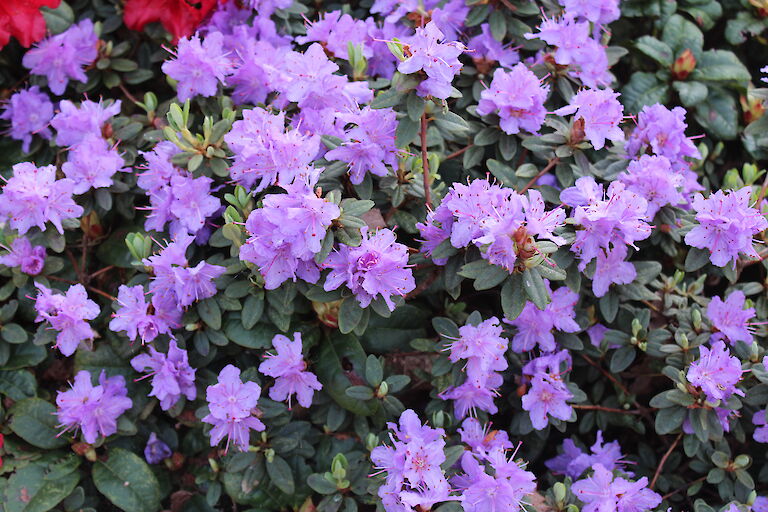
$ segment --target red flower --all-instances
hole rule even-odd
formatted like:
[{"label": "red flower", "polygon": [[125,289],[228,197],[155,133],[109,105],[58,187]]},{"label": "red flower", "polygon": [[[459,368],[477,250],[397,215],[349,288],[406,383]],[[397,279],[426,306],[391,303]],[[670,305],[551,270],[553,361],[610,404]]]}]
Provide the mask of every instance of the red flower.
[{"label": "red flower", "polygon": [[46,32],[46,25],[40,10],[43,6],[55,8],[60,4],[60,0],[1,0],[0,5],[0,49],[9,42],[11,36],[15,37],[23,47],[29,47],[33,43],[42,39]]},{"label": "red flower", "polygon": [[199,25],[216,5],[217,0],[127,0],[124,9],[124,22],[129,29],[136,30],[142,30],[146,24],[158,21],[174,36],[174,42],[180,38],[191,35]]}]

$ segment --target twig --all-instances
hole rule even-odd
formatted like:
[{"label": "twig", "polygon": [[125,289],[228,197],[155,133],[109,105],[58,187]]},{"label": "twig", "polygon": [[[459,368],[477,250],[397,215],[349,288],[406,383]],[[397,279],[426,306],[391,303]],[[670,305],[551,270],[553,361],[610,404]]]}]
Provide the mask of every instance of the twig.
[{"label": "twig", "polygon": [[554,157],[548,161],[547,165],[535,176],[527,183],[519,193],[522,194],[526,192],[530,188],[535,185],[538,180],[544,175],[551,170],[554,166],[558,164],[560,160],[559,157]]},{"label": "twig", "polygon": [[446,157],[445,156],[445,160],[447,160],[460,156],[472,147],[474,146],[474,144],[470,144],[465,147],[450,154]]},{"label": "twig", "polygon": [[[586,355],[581,354],[581,357],[588,363],[599,370],[602,374],[617,386],[628,397],[633,395],[615,376],[605,369],[599,364]],[[644,407],[634,398],[632,402],[636,409],[638,409],[644,418],[648,418],[648,408]]]},{"label": "twig", "polygon": [[135,104],[137,104],[142,103],[134,97],[121,82],[120,84],[119,82],[118,86],[125,96],[131,101]]},{"label": "twig", "polygon": [[662,458],[650,484],[649,489],[653,490],[657,481],[660,476],[662,470],[667,460],[678,444],[684,434],[681,431],[677,436],[672,444],[668,449]]},{"label": "twig", "polygon": [[425,199],[425,204],[429,210],[432,206],[429,174],[429,165],[427,151],[427,124],[428,124],[426,112],[423,112],[421,118],[421,128],[420,132],[421,150],[423,173],[423,180]]},{"label": "twig", "polygon": [[517,7],[512,4],[507,0],[500,0],[502,4],[512,11],[517,11]]},{"label": "twig", "polygon": [[615,408],[611,408],[597,405],[572,405],[573,409],[587,410],[591,410],[623,414],[640,415],[643,413],[638,410],[627,410]]},{"label": "twig", "polygon": [[662,497],[662,500],[666,500],[672,496],[682,491],[686,490],[697,483],[706,480],[707,476],[705,475],[674,490],[668,493]]},{"label": "twig", "polygon": [[114,265],[110,265],[108,266],[103,268],[89,275],[89,280],[94,278],[98,276],[115,268],[115,266]]},{"label": "twig", "polygon": [[[110,294],[104,291],[94,287],[87,285],[83,284],[83,285],[86,289],[102,296],[112,301],[116,301],[118,299]],[[61,278],[56,276],[47,275],[43,276],[50,280],[66,283],[72,285],[78,284],[82,284],[78,281],[74,281]]]}]

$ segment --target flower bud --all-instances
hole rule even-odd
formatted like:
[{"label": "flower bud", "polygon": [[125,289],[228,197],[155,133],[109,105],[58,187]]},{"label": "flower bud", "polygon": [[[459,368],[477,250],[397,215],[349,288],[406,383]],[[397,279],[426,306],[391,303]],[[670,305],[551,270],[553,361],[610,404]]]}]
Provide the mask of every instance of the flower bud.
[{"label": "flower bud", "polygon": [[690,49],[686,49],[680,54],[674,62],[671,69],[674,80],[684,80],[692,73],[696,66],[697,62],[694,55]]}]

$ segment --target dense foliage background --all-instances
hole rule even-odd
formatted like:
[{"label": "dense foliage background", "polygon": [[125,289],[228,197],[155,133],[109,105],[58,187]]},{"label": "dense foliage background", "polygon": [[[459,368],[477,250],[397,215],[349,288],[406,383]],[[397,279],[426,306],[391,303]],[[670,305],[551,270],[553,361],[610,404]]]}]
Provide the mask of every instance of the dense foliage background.
[{"label": "dense foliage background", "polygon": [[[767,510],[766,409],[768,401],[766,273],[764,238],[768,127],[760,69],[765,66],[768,2],[761,0],[486,1],[372,2],[121,0],[20,0],[0,7],[0,98],[7,100],[0,151],[0,173],[6,181],[51,164],[17,188],[9,181],[0,197],[0,305],[0,454],[0,509],[9,512],[79,511],[358,510],[411,510],[380,489],[383,483],[424,495],[431,486],[386,481],[398,463],[375,470],[371,450],[394,443],[393,426],[407,409],[444,434],[445,446],[425,441],[439,481],[480,462],[488,480],[510,478],[477,445],[515,447],[513,459],[537,478],[508,495],[469,497],[483,477],[412,506],[417,510],[509,510],[522,506],[539,510]],[[641,183],[649,168],[640,168],[633,184],[658,211],[630,205],[596,228],[583,218],[624,200],[612,189],[598,191],[588,208],[559,194],[587,176],[607,186],[649,154],[669,156],[658,182]],[[247,421],[246,439],[210,443],[216,403],[208,388],[225,379],[227,364],[239,368]],[[319,380],[308,400],[273,393],[286,368],[264,370],[283,334],[292,340],[299,332],[305,366]],[[158,361],[178,346],[185,350],[195,379],[161,406],[148,355]],[[93,400],[97,380],[123,376],[127,394],[115,380],[101,380],[105,403],[116,410],[63,418],[60,399],[83,370],[89,372],[77,387]],[[519,197],[510,190],[529,194],[520,223],[496,239],[479,237],[487,215]],[[261,261],[276,233],[298,240],[311,231],[309,255],[278,253],[275,266],[298,257],[307,268],[270,270]],[[395,67],[419,55],[413,29],[439,25],[446,40],[421,66]],[[557,20],[564,10],[595,14],[584,28],[538,36],[543,20]],[[52,44],[36,54],[28,47],[44,37],[73,33],[73,27],[98,41],[74,50]],[[692,195],[697,191],[743,197],[705,220]],[[585,96],[577,115],[569,107],[578,91],[618,91],[624,115]],[[85,173],[113,165],[106,181],[72,189],[67,163]],[[614,241],[595,250],[600,270],[575,248],[584,230]],[[682,126],[663,116],[644,121],[635,115],[653,104],[685,108]],[[489,108],[481,102],[497,68],[516,71]],[[634,481],[609,505],[583,491],[591,481],[606,488]],[[456,401],[459,388],[473,371],[483,373],[483,395]],[[692,243],[691,231],[718,223],[726,240]],[[455,210],[439,206],[469,182],[480,188]],[[508,128],[531,111],[539,94],[542,124]],[[477,232],[462,244],[446,237],[463,221]],[[506,340],[492,365],[483,359],[484,342]],[[532,191],[539,191],[552,215],[537,220]],[[75,296],[63,307],[59,295],[80,285],[93,305]],[[165,278],[176,280],[170,311],[159,290]],[[720,349],[726,353],[696,378],[696,365]],[[498,116],[505,96],[533,96]],[[480,421],[474,445],[468,439],[467,410]],[[562,397],[561,408],[540,413],[551,392]],[[351,157],[338,149],[366,139],[370,144]],[[722,260],[706,248],[718,243],[735,254]],[[373,267],[380,277],[367,288],[358,279]],[[474,336],[477,344],[460,357],[457,346]],[[398,241],[366,242],[392,230]],[[286,206],[284,188],[305,202]],[[597,462],[613,473],[602,486]],[[323,14],[327,24],[302,38]],[[185,39],[199,30],[204,46]],[[365,24],[327,14],[338,10]],[[34,89],[26,106],[17,94]],[[638,122],[649,137],[639,145]],[[65,343],[56,335],[79,330]]]}]

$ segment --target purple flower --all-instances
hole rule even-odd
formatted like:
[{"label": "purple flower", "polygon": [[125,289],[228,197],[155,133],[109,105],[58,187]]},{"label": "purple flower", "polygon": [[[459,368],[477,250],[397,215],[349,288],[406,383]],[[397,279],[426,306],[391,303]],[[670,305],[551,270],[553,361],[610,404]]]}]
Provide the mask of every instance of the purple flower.
[{"label": "purple flower", "polygon": [[645,512],[653,509],[661,503],[661,496],[647,488],[648,480],[644,477],[634,482],[618,477],[614,479],[613,473],[598,463],[592,466],[593,473],[590,477],[575,482],[571,488],[573,492],[585,505],[581,508],[582,512],[602,512],[606,511],[627,512]]},{"label": "purple flower", "polygon": [[482,512],[508,510],[521,510],[526,497],[536,490],[535,477],[532,473],[524,470],[515,462],[506,458],[502,452],[496,452],[489,460],[494,476],[489,475],[473,453],[465,452],[461,460],[461,468],[465,473],[453,479],[453,483],[463,492],[460,501],[465,512]]},{"label": "purple flower", "polygon": [[40,167],[28,162],[22,162],[13,166],[13,176],[9,178],[3,187],[3,193],[0,197],[0,214],[9,218],[11,227],[17,230],[22,236],[33,226],[38,226],[42,232],[46,230],[46,222],[51,222],[59,233],[63,233],[62,220],[79,217],[83,212],[83,208],[74,202],[72,198],[74,183],[68,179],[55,180],[56,167],[52,165]]},{"label": "purple flower", "polygon": [[553,232],[563,224],[565,213],[559,208],[547,211],[541,194],[533,189],[526,198],[510,189],[491,184],[486,180],[475,180],[466,185],[454,183],[438,208],[427,217],[428,224],[417,225],[426,242],[423,250],[428,254],[445,239],[449,229],[451,245],[462,249],[472,243],[480,249],[483,258],[510,271],[514,269],[520,253],[534,254],[538,251],[533,236],[550,240],[559,245],[566,242]]},{"label": "purple flower", "polygon": [[174,290],[180,306],[189,306],[194,302],[206,299],[212,297],[216,294],[216,284],[212,281],[226,272],[226,267],[210,264],[204,261],[200,261],[195,267],[173,267],[172,270],[175,280],[174,285]]},{"label": "purple flower", "polygon": [[637,276],[636,270],[633,264],[625,260],[627,256],[628,250],[625,245],[617,245],[612,250],[600,249],[597,255],[594,276],[593,274],[592,290],[596,297],[603,297],[608,291],[611,284],[630,284]]},{"label": "purple flower", "polygon": [[584,123],[584,131],[588,139],[596,150],[603,149],[606,140],[617,142],[624,140],[624,134],[619,125],[623,118],[623,107],[617,99],[620,94],[608,89],[603,90],[589,89],[583,89],[572,97],[569,105],[554,112],[558,115],[574,114],[574,119],[582,119]]},{"label": "purple flower", "polygon": [[144,454],[146,461],[150,464],[157,464],[161,462],[172,455],[172,451],[168,445],[158,438],[155,432],[151,432],[144,450]]},{"label": "purple flower", "polygon": [[524,410],[528,411],[533,428],[540,431],[548,426],[548,415],[564,421],[570,419],[574,410],[565,402],[573,396],[561,379],[555,376],[543,374],[538,374],[533,377],[530,388],[522,398],[522,406]]},{"label": "purple flower", "polygon": [[157,314],[159,308],[155,307],[153,313],[149,313],[149,306],[146,302],[144,288],[140,285],[129,287],[121,284],[117,299],[120,308],[113,314],[113,318],[110,322],[109,327],[112,332],[125,331],[129,339],[134,340],[139,337],[143,344],[153,341],[160,333],[171,335],[172,327],[177,326],[181,316],[179,311],[177,322],[169,323],[160,318]]},{"label": "purple flower", "polygon": [[276,350],[276,354],[266,353],[267,361],[260,364],[259,371],[265,375],[277,378],[269,393],[270,398],[277,401],[283,401],[287,399],[290,407],[291,396],[296,394],[298,403],[303,407],[307,408],[311,406],[314,391],[322,389],[322,386],[313,373],[306,370],[307,365],[303,358],[301,333],[295,332],[293,342],[285,336],[277,334],[273,339],[272,343]]},{"label": "purple flower", "polygon": [[58,408],[57,415],[61,426],[65,427],[65,431],[81,429],[84,441],[93,445],[100,435],[106,437],[117,432],[117,418],[133,406],[132,400],[128,398],[124,378],[119,375],[107,378],[103,369],[99,377],[99,385],[93,386],[91,382],[91,375],[88,371],[82,370],[76,375],[70,390],[58,392],[56,402]]},{"label": "purple flower", "polygon": [[256,383],[250,381],[243,383],[240,377],[240,370],[232,365],[226,365],[219,374],[217,384],[207,387],[206,398],[208,402],[209,412],[201,421],[214,425],[210,432],[211,446],[216,446],[226,435],[227,439],[226,451],[231,442],[242,451],[248,451],[250,430],[263,431],[266,427],[254,414],[262,388]]},{"label": "purple flower", "polygon": [[368,106],[358,111],[346,114],[340,114],[336,117],[345,123],[351,123],[357,125],[345,132],[344,141],[342,145],[326,153],[325,158],[330,161],[337,160],[349,163],[350,181],[354,184],[361,184],[367,171],[378,176],[386,176],[388,172],[386,165],[396,168],[398,163],[397,150],[395,143],[395,132],[397,125],[396,114],[391,108],[383,109],[372,109]]},{"label": "purple flower", "polygon": [[416,288],[412,272],[408,267],[408,251],[406,246],[396,242],[395,234],[389,229],[380,229],[372,235],[364,226],[362,230],[362,241],[359,247],[340,246],[337,251],[330,253],[323,266],[332,270],[326,278],[324,286],[325,291],[335,290],[345,283],[356,297],[362,307],[367,307],[379,294],[391,312],[396,308],[391,296],[403,296]]},{"label": "purple flower", "polygon": [[40,274],[45,264],[46,250],[44,246],[32,246],[31,242],[25,237],[18,237],[11,242],[11,246],[8,254],[0,256],[0,264],[10,267],[19,267],[23,273],[33,276]]},{"label": "purple flower", "polygon": [[478,104],[477,113],[481,115],[496,113],[500,116],[500,127],[506,134],[516,134],[523,130],[532,133],[537,134],[543,123],[547,112],[544,105],[549,92],[549,85],[542,86],[535,74],[529,70],[525,64],[519,63],[509,71],[501,69],[496,70],[489,88],[481,92],[481,98]]},{"label": "purple flower", "polygon": [[447,40],[457,40],[464,28],[464,24],[470,9],[467,5],[464,0],[450,0],[441,5],[431,10],[431,20],[444,35]]},{"label": "purple flower", "polygon": [[545,462],[546,467],[556,473],[563,474],[573,479],[579,478],[587,468],[598,463],[610,471],[617,469],[624,463],[620,445],[617,440],[604,445],[602,431],[598,430],[595,444],[590,448],[590,452],[584,452],[576,446],[572,439],[565,439],[562,446],[563,453]]},{"label": "purple flower", "polygon": [[58,348],[63,355],[68,356],[72,355],[81,341],[92,339],[95,334],[87,321],[95,319],[99,315],[100,309],[96,303],[88,299],[87,293],[82,284],[71,285],[65,294],[58,294],[39,283],[34,283],[40,293],[36,296],[35,308],[38,314],[35,320],[37,322],[48,321],[53,329],[58,331],[56,343],[53,348]]},{"label": "purple flower", "polygon": [[741,379],[742,374],[741,363],[738,357],[732,356],[723,341],[717,341],[711,344],[711,350],[704,346],[699,347],[699,359],[690,364],[687,374],[687,378],[690,383],[700,388],[710,401],[726,400],[733,394],[744,396],[744,392],[736,388]]},{"label": "purple flower", "polygon": [[322,43],[324,48],[338,58],[348,60],[348,44],[358,47],[362,46],[364,58],[370,58],[373,54],[371,47],[372,40],[369,33],[375,25],[372,18],[365,20],[357,20],[348,14],[344,14],[338,10],[322,13],[318,21],[310,22],[307,27],[306,35],[296,37],[296,41],[300,44],[305,44],[309,42],[317,42]]},{"label": "purple flower", "polygon": [[520,58],[518,53],[515,49],[507,47],[493,37],[488,23],[484,23],[480,25],[481,33],[469,39],[467,44],[469,52],[468,53],[476,63],[479,61],[489,61],[496,62],[503,67],[510,68],[519,62]]},{"label": "purple flower", "polygon": [[724,303],[720,297],[714,296],[707,307],[707,315],[713,326],[720,334],[716,333],[715,336],[718,340],[724,336],[732,344],[741,341],[748,343],[752,341],[752,334],[749,329],[748,325],[748,321],[755,316],[755,308],[750,308],[744,309],[745,301],[745,296],[742,291],[738,290],[730,293]]},{"label": "purple flower", "polygon": [[112,186],[112,176],[117,172],[127,172],[131,170],[123,167],[125,163],[123,159],[114,147],[110,147],[108,143],[99,136],[89,134],[70,151],[68,159],[62,166],[63,174],[74,183],[73,192],[77,194],[82,194],[93,188],[102,188]]},{"label": "purple flower", "polygon": [[459,330],[460,337],[447,346],[450,351],[449,359],[455,363],[463,359],[467,361],[466,369],[469,379],[481,379],[490,372],[503,371],[508,365],[504,355],[507,349],[508,341],[501,336],[502,330],[499,321],[495,316],[475,326],[469,324],[462,326]]},{"label": "purple flower", "polygon": [[499,395],[496,390],[503,384],[503,377],[499,374],[495,372],[488,372],[487,374],[478,376],[474,378],[468,377],[463,384],[455,387],[450,387],[438,395],[442,400],[454,400],[454,413],[457,419],[461,419],[478,409],[493,414],[497,413],[498,409],[494,402],[494,398]]},{"label": "purple flower", "polygon": [[162,71],[170,77],[177,81],[177,98],[183,102],[197,95],[208,97],[216,95],[219,81],[224,83],[225,77],[232,67],[232,63],[228,57],[223,47],[223,35],[219,32],[210,32],[201,43],[200,36],[195,35],[189,38],[183,38],[179,40],[174,60],[165,61],[162,66]]},{"label": "purple flower", "polygon": [[366,82],[356,81],[350,82],[347,77],[334,74],[339,68],[335,63],[331,62],[320,44],[314,42],[303,54],[291,51],[285,55],[282,76],[275,81],[275,86],[288,102],[296,102],[300,110],[299,115],[293,118],[293,123],[297,130],[307,133],[343,136],[343,126],[336,122],[337,113],[356,110],[359,104],[368,103],[374,95]]},{"label": "purple flower", "polygon": [[176,145],[169,141],[160,141],[150,152],[139,152],[144,158],[146,162],[145,170],[139,176],[137,182],[140,187],[149,192],[153,192],[161,189],[169,185],[173,176],[181,175],[181,170],[173,165],[171,158],[182,151]]},{"label": "purple flower", "polygon": [[155,276],[150,286],[150,291],[154,293],[153,302],[154,306],[156,296],[166,296],[173,300],[177,308],[187,306],[198,300],[202,300],[213,296],[216,292],[216,285],[212,281],[224,273],[227,268],[217,265],[213,265],[201,260],[195,267],[190,267],[184,254],[194,238],[189,235],[183,235],[178,237],[157,255],[144,260],[143,263],[151,268]]},{"label": "purple flower", "polygon": [[[235,122],[231,131],[225,136],[225,140],[235,155],[231,173],[232,178],[247,188],[256,186],[256,192],[260,191],[273,184],[285,187],[295,182],[301,182],[303,178],[315,175],[309,169],[320,148],[320,136],[304,136],[297,130],[285,131],[284,111],[275,116],[260,107],[243,111],[243,120]],[[314,176],[307,184],[312,186],[316,180]]]},{"label": "purple flower", "polygon": [[59,104],[59,111],[51,121],[51,125],[57,131],[56,142],[59,146],[73,146],[79,143],[89,135],[101,136],[104,125],[114,116],[120,113],[121,101],[117,100],[105,107],[101,100],[97,103],[89,100],[82,101],[79,107],[68,100],[62,100]]},{"label": "purple flower", "polygon": [[156,351],[152,346],[148,346],[149,354],[139,354],[131,360],[132,367],[139,372],[149,372],[147,376],[152,376],[152,390],[149,395],[157,397],[163,410],[167,410],[174,406],[183,394],[189,400],[194,400],[197,394],[194,382],[196,370],[189,365],[186,351],[177,347],[176,339],[171,339],[167,355]]},{"label": "purple flower", "polygon": [[23,58],[23,65],[30,70],[31,74],[47,76],[48,86],[53,93],[59,95],[63,94],[70,79],[86,83],[87,79],[83,67],[93,62],[98,56],[97,46],[98,37],[94,31],[93,22],[89,19],[85,19],[79,23],[71,26],[61,34],[51,36],[38,43],[36,47],[27,51]]},{"label": "purple flower", "polygon": [[22,141],[22,150],[28,153],[32,138],[36,134],[47,140],[51,138],[52,133],[48,126],[53,116],[53,105],[46,94],[41,92],[38,86],[33,86],[28,89],[18,91],[11,96],[5,109],[0,118],[9,121],[11,126],[9,134],[12,138]]},{"label": "purple flower", "polygon": [[385,21],[380,27],[374,26],[370,32],[372,40],[371,45],[374,54],[368,60],[368,75],[388,78],[392,77],[399,62],[389,49],[385,41],[391,41],[396,38],[400,40],[409,36],[412,34],[412,29],[400,23],[390,23]]},{"label": "purple flower", "polygon": [[525,34],[526,39],[533,39],[537,38],[556,48],[553,54],[556,63],[563,66],[569,66],[569,73],[580,80],[586,86],[594,89],[601,86],[608,86],[612,81],[612,76],[609,71],[608,59],[606,51],[599,41],[590,37],[590,23],[586,21],[575,21],[573,16],[567,15],[558,19],[545,19],[539,28],[539,34]]},{"label": "purple flower", "polygon": [[379,487],[378,494],[387,510],[408,510],[421,506],[429,510],[435,503],[451,499],[449,486],[444,473],[440,466],[446,459],[444,451],[445,445],[443,429],[433,429],[421,423],[414,411],[407,409],[400,415],[399,425],[388,423],[393,446],[380,446],[371,451],[371,458],[376,468],[387,473],[385,484]]},{"label": "purple flower", "polygon": [[472,417],[468,417],[462,422],[462,426],[456,430],[461,435],[461,441],[470,447],[474,453],[483,457],[487,457],[491,452],[501,451],[503,452],[512,448],[513,446],[509,439],[506,431],[500,430],[490,430],[491,424],[489,423],[484,426],[477,419]]},{"label": "purple flower", "polygon": [[551,296],[551,301],[543,310],[539,310],[533,303],[527,302],[519,316],[513,320],[504,321],[516,327],[517,331],[512,340],[512,348],[517,353],[533,350],[538,345],[543,352],[550,352],[556,350],[556,345],[553,330],[557,329],[564,332],[576,332],[581,329],[575,321],[575,314],[574,307],[578,301],[578,294],[571,291],[566,287],[562,287],[552,292],[549,281],[545,279],[545,284]]},{"label": "purple flower", "polygon": [[631,158],[649,151],[658,156],[666,157],[671,163],[674,168],[680,172],[690,169],[690,164],[684,159],[689,158],[699,159],[701,155],[690,139],[685,136],[687,125],[685,121],[686,112],[683,107],[676,107],[671,110],[657,103],[653,105],[645,106],[639,113],[637,117],[637,125],[627,140],[626,147],[627,153]]},{"label": "purple flower", "polygon": [[269,194],[263,200],[263,207],[253,210],[246,221],[246,229],[251,236],[240,249],[240,258],[255,264],[264,278],[266,289],[274,289],[289,278],[295,280],[297,276],[308,282],[316,283],[320,275],[319,268],[314,259],[315,255],[321,251],[326,232],[332,221],[340,216],[340,210],[337,205],[318,197],[304,187],[290,186],[288,194]]},{"label": "purple flower", "polygon": [[444,35],[434,22],[430,21],[424,28],[416,28],[416,34],[404,40],[408,58],[399,64],[397,70],[404,74],[411,74],[421,70],[429,77],[420,83],[416,92],[421,96],[431,96],[442,99],[446,99],[450,96],[452,89],[451,83],[454,76],[460,72],[462,66],[458,58],[466,48],[459,42],[442,43]]},{"label": "purple flower", "polygon": [[[269,93],[276,89],[276,84],[280,77],[272,63],[281,61],[283,57],[289,50],[272,44],[263,40],[255,40],[249,37],[237,37],[238,41],[242,41],[242,47],[235,52],[236,58],[233,70],[227,79],[227,84],[234,88],[232,97],[236,104],[240,105],[248,103],[253,104],[264,103]],[[236,36],[245,36],[249,30],[247,26],[236,27]]]},{"label": "purple flower", "polygon": [[194,234],[200,231],[203,227],[207,218],[212,217],[221,207],[221,201],[211,193],[212,179],[205,176],[196,178],[186,175],[176,175],[171,177],[170,188],[172,199],[170,206],[171,213],[177,218],[180,225],[186,228],[188,232]]},{"label": "purple flower", "polygon": [[754,440],[761,443],[768,443],[768,421],[766,417],[768,410],[762,409],[754,413],[752,418],[752,422],[756,427],[753,436]]},{"label": "purple flower", "polygon": [[759,211],[749,206],[751,187],[747,186],[739,190],[733,190],[726,194],[721,190],[713,193],[706,199],[700,194],[696,194],[691,205],[696,212],[698,224],[685,235],[685,242],[690,246],[711,251],[710,260],[714,265],[722,267],[731,262],[735,266],[740,252],[755,259],[760,258],[753,246],[753,236],[768,228],[768,222]]},{"label": "purple flower", "polygon": [[660,208],[666,205],[679,206],[687,201],[680,191],[684,183],[685,177],[673,169],[669,160],[663,156],[655,156],[643,155],[637,160],[630,162],[626,173],[622,173],[618,178],[630,190],[644,197],[649,205],[646,213],[647,219],[653,219]]},{"label": "purple flower", "polygon": [[577,231],[575,240],[571,249],[580,259],[579,269],[583,271],[587,264],[599,255],[602,249],[610,250],[622,246],[631,245],[650,236],[651,228],[646,221],[647,203],[644,198],[629,190],[620,182],[611,182],[604,199],[602,186],[596,184],[592,176],[577,179],[575,186],[565,189],[561,194],[561,200],[571,206],[575,206],[572,217],[574,223],[584,228]]},{"label": "purple flower", "polygon": [[292,4],[292,0],[244,0],[243,4],[256,11],[259,17],[269,17],[278,9],[288,9]]},{"label": "purple flower", "polygon": [[[590,343],[597,348],[600,348],[605,337],[605,334],[609,329],[601,323],[597,323],[590,327],[586,331],[590,339]],[[619,348],[616,346],[609,346],[606,348]]]},{"label": "purple flower", "polygon": [[[768,512],[768,497],[759,496],[755,498],[755,499],[752,505],[752,512]],[[766,73],[765,68],[762,71]]]},{"label": "purple flower", "polygon": [[582,17],[594,23],[603,25],[608,24],[620,18],[621,14],[619,7],[619,0],[562,0],[561,3],[569,16],[576,17]]}]

